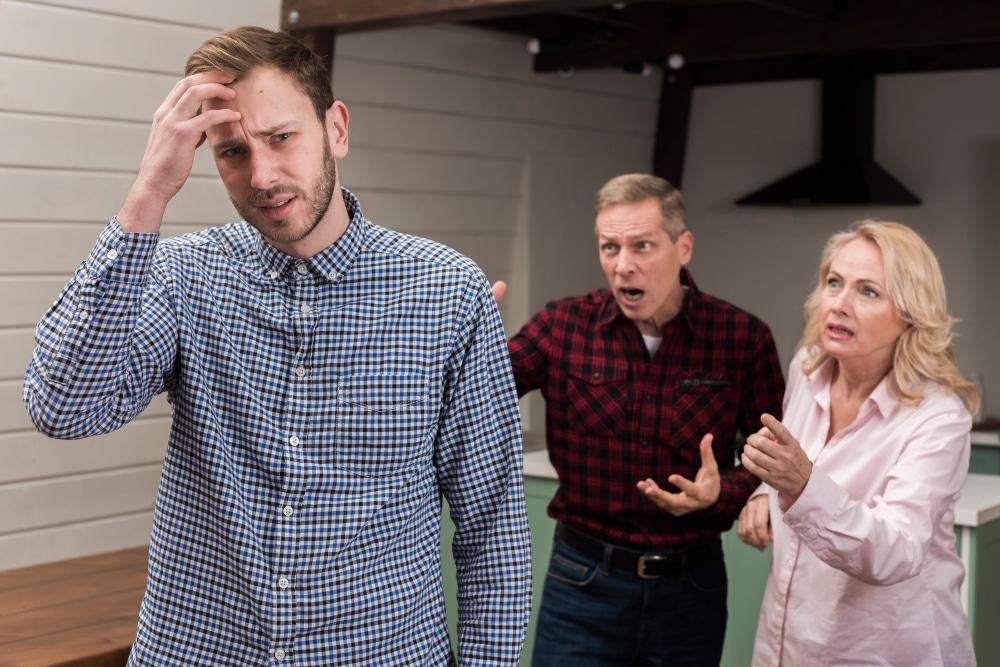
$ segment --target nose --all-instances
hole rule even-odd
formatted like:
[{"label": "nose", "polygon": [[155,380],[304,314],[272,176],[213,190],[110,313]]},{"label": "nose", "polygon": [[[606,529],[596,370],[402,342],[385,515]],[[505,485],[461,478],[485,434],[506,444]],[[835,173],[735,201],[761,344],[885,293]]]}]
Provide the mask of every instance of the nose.
[{"label": "nose", "polygon": [[276,163],[272,156],[269,155],[267,150],[258,150],[251,150],[250,161],[250,181],[251,187],[257,190],[266,190],[278,184],[278,171]]},{"label": "nose", "polygon": [[838,312],[842,313],[847,311],[850,303],[851,291],[843,288],[834,295],[831,303],[832,309]]},{"label": "nose", "polygon": [[627,275],[631,273],[635,270],[635,264],[634,259],[627,249],[621,249],[617,257],[615,264],[615,272],[620,275]]}]

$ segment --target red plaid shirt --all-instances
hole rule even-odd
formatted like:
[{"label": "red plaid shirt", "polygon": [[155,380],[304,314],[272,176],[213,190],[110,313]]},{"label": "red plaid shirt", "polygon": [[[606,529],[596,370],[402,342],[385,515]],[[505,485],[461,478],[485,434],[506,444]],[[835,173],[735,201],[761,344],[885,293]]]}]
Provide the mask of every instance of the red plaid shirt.
[{"label": "red plaid shirt", "polygon": [[[508,344],[520,396],[538,387],[546,400],[548,454],[559,475],[559,488],[548,509],[552,517],[609,542],[644,549],[676,548],[714,537],[728,528],[760,481],[734,462],[737,429],[746,435],[760,429],[759,415],[766,411],[780,418],[784,381],[772,334],[764,322],[724,301],[698,291],[688,272],[682,269],[681,281],[688,289],[682,312],[664,326],[662,344],[651,360],[638,328],[622,314],[611,292],[602,288],[587,295],[550,302]],[[665,480],[673,472],[692,480],[700,466],[699,442],[705,433],[714,433],[713,449],[721,472],[721,494],[714,506],[677,518],[659,509],[636,489],[636,481],[650,477],[667,490],[678,491]]]}]

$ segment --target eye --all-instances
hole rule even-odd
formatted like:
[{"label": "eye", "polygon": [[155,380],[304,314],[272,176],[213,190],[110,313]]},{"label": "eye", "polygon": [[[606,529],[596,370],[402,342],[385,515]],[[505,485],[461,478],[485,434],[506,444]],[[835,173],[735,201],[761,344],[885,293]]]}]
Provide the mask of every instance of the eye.
[{"label": "eye", "polygon": [[636,244],[637,250],[647,250],[652,248],[653,244],[648,241],[640,241]]},{"label": "eye", "polygon": [[241,156],[245,153],[245,149],[242,147],[233,147],[226,149],[220,153],[220,156],[224,158],[232,158]]},{"label": "eye", "polygon": [[826,285],[828,288],[835,289],[839,287],[840,283],[839,279],[831,276],[826,279]]},{"label": "eye", "polygon": [[868,286],[863,286],[860,291],[863,296],[874,299],[879,297],[881,295],[877,291],[872,288]]},{"label": "eye", "polygon": [[600,246],[601,252],[606,253],[610,253],[615,252],[619,247],[615,244],[609,243],[605,243]]},{"label": "eye", "polygon": [[282,143],[288,140],[293,134],[289,132],[284,132],[274,135],[272,138],[272,143]]}]

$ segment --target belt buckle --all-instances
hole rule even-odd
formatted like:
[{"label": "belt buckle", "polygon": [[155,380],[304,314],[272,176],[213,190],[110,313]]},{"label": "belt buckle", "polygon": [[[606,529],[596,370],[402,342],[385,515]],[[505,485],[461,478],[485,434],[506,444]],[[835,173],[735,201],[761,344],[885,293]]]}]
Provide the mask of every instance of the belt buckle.
[{"label": "belt buckle", "polygon": [[640,578],[647,579],[657,579],[662,575],[656,574],[647,574],[647,564],[651,561],[663,561],[668,559],[664,556],[660,555],[642,555],[639,559],[637,567],[637,574]]}]

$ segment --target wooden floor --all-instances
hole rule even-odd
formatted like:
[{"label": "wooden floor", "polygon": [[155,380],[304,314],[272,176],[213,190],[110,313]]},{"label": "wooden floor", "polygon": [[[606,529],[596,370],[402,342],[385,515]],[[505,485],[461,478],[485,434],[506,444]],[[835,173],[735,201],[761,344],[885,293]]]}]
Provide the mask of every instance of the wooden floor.
[{"label": "wooden floor", "polygon": [[38,667],[47,666],[100,667],[124,665],[134,639],[139,607],[146,580],[147,549],[142,547],[60,562],[0,572],[0,667]]}]

